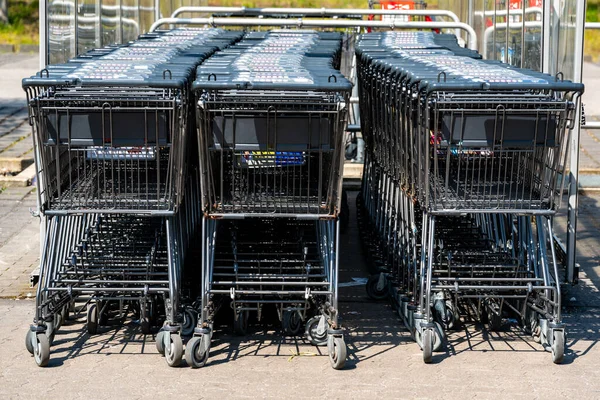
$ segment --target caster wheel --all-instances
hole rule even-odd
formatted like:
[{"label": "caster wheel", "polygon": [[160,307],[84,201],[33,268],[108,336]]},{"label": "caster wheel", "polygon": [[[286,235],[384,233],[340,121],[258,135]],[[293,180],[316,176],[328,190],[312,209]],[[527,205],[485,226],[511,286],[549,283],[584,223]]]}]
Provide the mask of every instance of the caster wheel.
[{"label": "caster wheel", "polygon": [[565,338],[564,331],[554,331],[553,335],[552,354],[553,363],[558,364],[562,363],[564,359],[565,345]]},{"label": "caster wheel", "polygon": [[248,327],[248,322],[249,312],[247,311],[242,311],[237,314],[237,319],[234,319],[234,325],[233,323],[234,333],[239,336],[243,336],[247,335]]},{"label": "caster wheel", "polygon": [[298,336],[301,331],[302,327],[302,320],[300,314],[296,311],[287,310],[283,312],[282,321],[282,325],[285,335],[290,336]]},{"label": "caster wheel", "polygon": [[540,342],[541,344],[541,328],[538,326],[536,326],[534,331],[532,333],[532,337],[534,341],[535,342],[539,344]]},{"label": "caster wheel", "polygon": [[63,306],[61,310],[61,314],[62,322],[63,323],[69,319],[70,315],[69,308],[71,307],[67,304],[68,305]]},{"label": "caster wheel", "polygon": [[34,339],[35,333],[29,329],[27,333],[26,332],[25,342],[25,346],[28,352],[33,355],[34,353]]},{"label": "caster wheel", "polygon": [[59,330],[62,325],[64,320],[63,317],[63,309],[61,309],[61,311],[55,314],[54,317],[54,324],[55,330]]},{"label": "caster wheel", "polygon": [[46,322],[47,330],[46,328],[46,333],[48,340],[50,344],[52,343],[55,337],[56,327],[55,323],[55,319],[53,319],[53,321]]},{"label": "caster wheel", "polygon": [[189,340],[186,346],[185,353],[185,358],[188,365],[193,368],[200,368],[204,366],[208,360],[209,357],[210,345],[205,348],[204,340],[211,340],[208,336],[203,335],[193,337]]},{"label": "caster wheel", "polygon": [[165,332],[163,331],[159,331],[156,336],[155,341],[155,345],[158,352],[159,353],[163,356],[165,355],[164,340],[164,336]]},{"label": "caster wheel", "polygon": [[98,309],[97,304],[92,304],[88,307],[87,312],[87,330],[88,334],[93,335],[97,334],[98,328]]},{"label": "caster wheel", "polygon": [[436,327],[433,333],[433,345],[432,350],[433,352],[437,352],[441,350],[444,342],[445,334],[444,330],[442,326],[442,325],[437,322],[435,322]]},{"label": "caster wheel", "polygon": [[[368,280],[366,285],[366,289],[368,297],[374,300],[382,300],[386,299],[388,295],[387,284],[385,277],[382,277],[381,274],[375,274],[370,276]],[[385,280],[382,285],[381,279]]]},{"label": "caster wheel", "polygon": [[341,369],[345,366],[347,355],[347,347],[343,337],[339,337],[329,336],[328,341],[328,350],[330,363],[332,367],[337,370]]},{"label": "caster wheel", "polygon": [[98,303],[97,307],[98,313],[98,325],[101,326],[106,326],[108,322],[108,308],[110,307],[105,307],[106,303]]},{"label": "caster wheel", "polygon": [[140,321],[141,331],[144,335],[150,334],[151,332],[151,326],[150,321],[148,317],[142,317]]},{"label": "caster wheel", "polygon": [[197,311],[189,307],[184,309],[183,316],[183,322],[182,326],[181,335],[188,337],[193,335],[197,322]]},{"label": "caster wheel", "polygon": [[47,336],[43,333],[36,334],[36,345],[34,346],[33,353],[35,361],[38,366],[43,367],[47,366],[50,356],[50,344]]},{"label": "caster wheel", "polygon": [[167,364],[171,367],[175,367],[179,366],[182,360],[183,354],[183,345],[182,340],[180,335],[175,333],[170,333],[170,345],[165,350],[165,357]]},{"label": "caster wheel", "polygon": [[433,331],[430,329],[425,329],[422,334],[421,341],[422,342],[423,360],[426,363],[431,363],[432,359],[433,345]]},{"label": "caster wheel", "polygon": [[488,328],[489,330],[494,332],[499,331],[502,325],[502,319],[501,315],[497,314],[494,312],[489,312],[487,318],[488,323],[487,321]]},{"label": "caster wheel", "polygon": [[312,345],[319,346],[325,346],[327,343],[327,324],[324,320],[322,326],[319,326],[322,320],[322,316],[313,316],[306,324],[305,335],[307,339]]}]

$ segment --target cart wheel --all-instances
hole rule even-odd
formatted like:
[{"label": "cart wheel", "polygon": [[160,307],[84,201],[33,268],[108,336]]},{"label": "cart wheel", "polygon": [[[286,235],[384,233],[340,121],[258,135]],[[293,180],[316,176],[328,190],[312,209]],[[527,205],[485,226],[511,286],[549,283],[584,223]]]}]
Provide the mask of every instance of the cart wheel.
[{"label": "cart wheel", "polygon": [[436,321],[435,324],[435,328],[433,331],[433,341],[432,350],[433,352],[437,352],[441,350],[443,346],[445,337],[445,333],[442,325],[440,324]]},{"label": "cart wheel", "polygon": [[93,335],[97,334],[98,328],[98,313],[97,304],[90,304],[87,310],[87,330],[88,334]]},{"label": "cart wheel", "polygon": [[456,329],[459,327],[460,323],[460,318],[458,309],[456,309],[453,303],[449,301],[449,302],[446,303],[447,321],[447,329]]},{"label": "cart wheel", "polygon": [[38,366],[43,367],[47,366],[49,361],[50,351],[50,346],[47,335],[44,333],[40,333],[36,335],[36,346],[34,346],[34,351],[33,353],[35,361]]},{"label": "cart wheel", "polygon": [[347,356],[347,347],[343,337],[337,337],[330,335],[327,340],[328,350],[330,363],[333,368],[337,370],[342,369],[345,365],[346,360]]},{"label": "cart wheel", "polygon": [[181,335],[188,337],[193,335],[197,322],[197,313],[195,309],[189,307],[184,309],[183,316],[183,322],[182,326]]},{"label": "cart wheel", "polygon": [[158,352],[159,353],[163,356],[165,355],[164,340],[164,336],[165,332],[164,331],[160,331],[156,334],[155,341],[155,345]]},{"label": "cart wheel", "polygon": [[489,330],[494,332],[500,330],[500,329],[502,325],[502,316],[492,311],[489,311],[487,317],[487,322],[488,328]]},{"label": "cart wheel", "polygon": [[34,353],[33,336],[34,338],[35,333],[29,329],[28,328],[25,339],[25,346],[28,352],[33,355]]},{"label": "cart wheel", "polygon": [[210,345],[205,351],[203,340],[210,340],[210,338],[204,335],[200,336],[195,336],[191,338],[188,342],[186,346],[185,353],[185,358],[188,365],[193,368],[200,368],[204,366],[208,360],[210,349]]},{"label": "cart wheel", "polygon": [[247,311],[242,311],[238,313],[237,319],[234,319],[234,326],[233,324],[235,334],[240,336],[244,336],[247,335],[248,327],[248,322],[249,312]]},{"label": "cart wheel", "polygon": [[565,344],[565,336],[563,331],[557,330],[553,332],[552,356],[554,364],[560,364],[564,360]]},{"label": "cart wheel", "polygon": [[108,321],[108,307],[105,307],[105,303],[99,302],[97,306],[98,318],[98,325],[101,326],[106,326]]},{"label": "cart wheel", "polygon": [[432,359],[433,345],[433,337],[434,335],[431,329],[425,329],[422,334],[421,338],[423,355],[423,361],[426,363],[431,363]]},{"label": "cart wheel", "polygon": [[54,322],[55,319],[53,317],[53,321],[46,322],[46,327],[47,325],[46,331],[46,335],[50,344],[52,343],[55,337],[56,327],[55,323]]},{"label": "cart wheel", "polygon": [[298,312],[290,310],[283,311],[282,321],[282,325],[284,333],[289,336],[297,336],[301,332],[302,326],[302,320]]},{"label": "cart wheel", "polygon": [[321,318],[320,314],[319,316],[315,316],[308,320],[306,324],[305,335],[307,339],[312,345],[319,346],[325,346],[327,343],[327,326],[325,326],[322,333],[318,333],[318,329]]},{"label": "cart wheel", "polygon": [[175,367],[179,366],[182,360],[183,354],[183,345],[182,340],[180,335],[176,333],[170,333],[170,345],[165,350],[165,357],[167,364],[171,367]]},{"label": "cart wheel", "polygon": [[383,278],[386,281],[382,288],[378,288],[379,283],[381,278],[381,273],[379,274],[375,274],[370,276],[367,282],[366,287],[367,294],[371,299],[376,300],[384,300],[388,297],[387,283],[387,279]]},{"label": "cart wheel", "polygon": [[62,307],[61,312],[62,323],[63,323],[69,319],[69,305],[66,305]]}]

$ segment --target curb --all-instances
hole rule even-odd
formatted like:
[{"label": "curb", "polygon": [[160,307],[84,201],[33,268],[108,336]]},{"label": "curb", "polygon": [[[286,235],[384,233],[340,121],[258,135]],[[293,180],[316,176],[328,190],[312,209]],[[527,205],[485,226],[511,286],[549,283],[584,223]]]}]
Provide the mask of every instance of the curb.
[{"label": "curb", "polygon": [[23,44],[19,45],[7,44],[0,44],[0,54],[19,53],[39,53],[39,45]]},{"label": "curb", "polygon": [[36,172],[35,168],[35,164],[32,164],[15,176],[0,176],[0,186],[7,187],[25,187],[30,186],[33,181],[35,177]]},{"label": "curb", "polygon": [[0,157],[0,171],[6,171],[15,173],[18,172],[20,173],[32,165],[34,162],[33,158],[6,158]]}]

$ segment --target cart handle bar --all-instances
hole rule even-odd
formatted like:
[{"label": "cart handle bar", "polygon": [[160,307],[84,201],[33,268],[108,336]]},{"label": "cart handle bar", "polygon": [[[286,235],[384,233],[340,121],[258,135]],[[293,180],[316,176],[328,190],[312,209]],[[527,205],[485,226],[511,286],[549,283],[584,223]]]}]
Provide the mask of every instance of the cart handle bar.
[{"label": "cart handle bar", "polygon": [[258,16],[259,15],[296,14],[306,16],[322,16],[363,15],[386,15],[395,16],[399,15],[416,16],[444,16],[449,18],[454,22],[460,23],[460,20],[456,14],[448,10],[394,10],[372,9],[358,9],[308,8],[282,8],[276,7],[258,8],[236,7],[190,6],[185,6],[177,9],[172,13],[171,18],[175,18],[184,13],[231,13]]},{"label": "cart handle bar", "polygon": [[397,29],[460,29],[468,32],[469,48],[473,50],[477,50],[477,36],[473,28],[469,25],[465,23],[449,22],[425,22],[363,21],[337,19],[329,20],[307,19],[299,18],[295,19],[261,18],[211,18],[163,18],[156,21],[150,28],[149,32],[153,32],[161,26],[166,25],[209,25],[214,27],[219,26],[277,26],[282,27],[291,26],[295,26],[299,28],[306,27],[343,28],[388,28],[392,30]]}]

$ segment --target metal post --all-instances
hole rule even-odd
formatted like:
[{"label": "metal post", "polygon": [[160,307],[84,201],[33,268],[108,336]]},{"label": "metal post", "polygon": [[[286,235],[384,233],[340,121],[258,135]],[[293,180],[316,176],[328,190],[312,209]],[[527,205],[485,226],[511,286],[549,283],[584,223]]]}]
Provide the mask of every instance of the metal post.
[{"label": "metal post", "polygon": [[[576,107],[574,127],[571,134],[570,153],[569,199],[568,204],[567,239],[567,265],[566,278],[567,282],[575,283],[577,281],[576,258],[576,244],[577,228],[578,206],[578,182],[579,160],[579,147],[581,127],[581,99],[579,95],[576,100]],[[577,1],[576,21],[575,28],[575,45],[573,71],[573,82],[582,83],[585,20],[586,10],[586,0]]]},{"label": "metal post", "polygon": [[44,69],[48,63],[48,54],[47,31],[47,0],[43,0],[39,2],[39,64],[40,70]]},{"label": "metal post", "polygon": [[547,0],[543,2],[543,31],[542,44],[542,72],[546,73],[550,73],[551,35],[550,36],[551,16],[551,7],[552,9],[551,1]]}]

